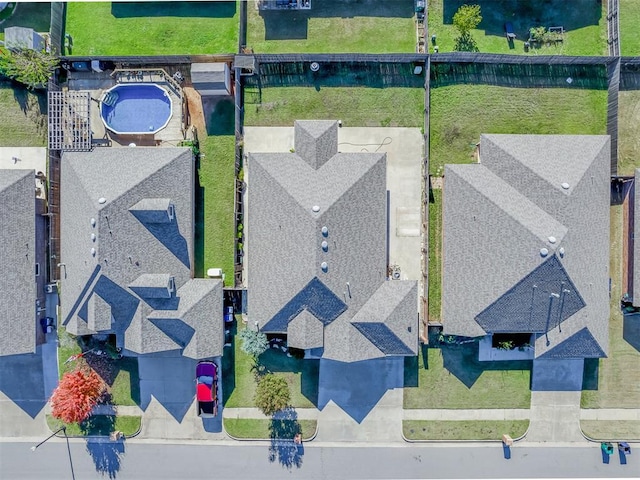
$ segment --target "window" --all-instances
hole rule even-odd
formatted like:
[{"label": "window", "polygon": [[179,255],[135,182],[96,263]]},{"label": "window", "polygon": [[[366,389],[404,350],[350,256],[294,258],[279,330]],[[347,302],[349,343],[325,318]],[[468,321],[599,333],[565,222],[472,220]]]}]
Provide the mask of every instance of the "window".
[{"label": "window", "polygon": [[174,279],[174,277],[170,277],[169,281],[169,285],[168,288],[169,292],[173,292],[175,288]]},{"label": "window", "polygon": [[175,208],[173,204],[169,204],[168,211],[168,215],[170,220],[174,220],[173,219],[175,215]]},{"label": "window", "polygon": [[40,274],[40,267],[39,263],[35,263],[35,276],[39,276]]}]

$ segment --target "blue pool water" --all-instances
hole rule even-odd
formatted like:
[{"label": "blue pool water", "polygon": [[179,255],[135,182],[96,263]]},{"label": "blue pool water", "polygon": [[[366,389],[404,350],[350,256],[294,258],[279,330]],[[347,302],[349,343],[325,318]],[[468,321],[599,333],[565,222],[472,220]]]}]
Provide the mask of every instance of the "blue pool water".
[{"label": "blue pool water", "polygon": [[172,111],[171,101],[166,91],[157,85],[151,84],[120,84],[105,92],[101,106],[101,116],[107,128],[115,133],[130,134],[153,134],[165,127],[171,117]]}]

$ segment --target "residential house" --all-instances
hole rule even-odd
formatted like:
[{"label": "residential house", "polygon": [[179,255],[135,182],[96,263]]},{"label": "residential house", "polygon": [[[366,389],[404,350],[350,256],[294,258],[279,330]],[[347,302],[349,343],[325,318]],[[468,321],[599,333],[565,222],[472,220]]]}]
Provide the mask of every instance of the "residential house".
[{"label": "residential house", "polygon": [[305,350],[307,356],[345,362],[353,362],[388,357],[417,355],[418,342],[417,282],[388,279],[387,245],[388,237],[387,212],[386,153],[338,153],[338,124],[334,121],[296,121],[295,126],[295,151],[280,153],[249,153],[247,162],[248,196],[247,201],[245,273],[248,291],[248,318],[264,333],[285,336],[289,347]]},{"label": "residential house", "polygon": [[445,166],[443,225],[443,321],[445,334],[473,337],[486,337],[488,345],[481,342],[480,359],[495,359],[496,350],[519,346],[536,359],[563,359],[605,357],[608,349],[609,276],[610,139],[606,136],[519,135],[491,135],[481,135],[479,164]]},{"label": "residential house", "polygon": [[65,152],[62,157],[61,176],[61,317],[68,331],[75,335],[115,335],[116,343],[127,356],[176,351],[189,358],[200,359],[222,355],[224,336],[222,316],[222,282],[218,279],[194,279],[194,162],[190,148],[136,148],[98,148],[90,152]]},{"label": "residential house", "polygon": [[39,242],[36,235],[36,222],[44,223],[44,219],[35,215],[42,213],[44,206],[36,197],[35,184],[35,171],[24,169],[0,169],[0,272],[0,291],[4,293],[0,298],[0,356],[35,353],[37,342],[38,316],[44,308],[44,291],[38,288],[38,279],[45,277],[44,264],[40,264],[43,249],[39,248]]}]

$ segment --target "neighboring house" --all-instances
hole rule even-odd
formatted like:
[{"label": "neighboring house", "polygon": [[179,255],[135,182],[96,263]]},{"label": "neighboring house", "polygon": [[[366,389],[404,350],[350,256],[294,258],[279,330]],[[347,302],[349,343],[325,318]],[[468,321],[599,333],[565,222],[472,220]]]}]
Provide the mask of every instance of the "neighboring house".
[{"label": "neighboring house", "polygon": [[98,148],[89,153],[63,153],[61,180],[61,317],[68,331],[74,335],[115,334],[117,346],[124,348],[124,354],[137,355],[173,351],[194,359],[208,358],[222,355],[224,336],[222,316],[222,282],[217,279],[194,279],[194,163],[190,149],[186,148]]},{"label": "neighboring house", "polygon": [[353,362],[391,356],[412,356],[417,354],[418,340],[417,281],[388,280],[387,249],[388,242],[386,166],[386,153],[338,153],[338,124],[334,121],[296,121],[295,126],[295,153],[250,153],[247,162],[248,190],[246,236],[247,255],[245,262],[248,293],[248,318],[264,333],[286,335],[289,347],[306,350],[307,356],[345,362]]},{"label": "neighboring house", "polygon": [[493,336],[493,349],[509,342],[514,346],[533,347],[533,359],[557,359],[605,357],[608,349],[609,277],[610,140],[604,136],[513,135],[481,135],[479,164],[445,166],[443,226],[443,322],[445,334],[469,337]]},{"label": "neighboring house", "polygon": [[36,198],[35,171],[27,169],[0,169],[0,272],[0,315],[0,356],[35,353],[38,342],[39,316],[44,309],[44,279],[46,275],[43,261],[44,247],[44,239],[35,232],[44,233],[44,219],[40,214],[44,212],[44,200]]}]

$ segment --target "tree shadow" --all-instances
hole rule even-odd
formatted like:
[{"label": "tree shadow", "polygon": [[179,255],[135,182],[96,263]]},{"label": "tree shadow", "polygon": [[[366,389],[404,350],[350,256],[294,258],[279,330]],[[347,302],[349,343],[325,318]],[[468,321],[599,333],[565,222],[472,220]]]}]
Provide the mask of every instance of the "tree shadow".
[{"label": "tree shadow", "polygon": [[117,18],[146,17],[192,17],[231,18],[236,14],[236,1],[230,1],[200,2],[198,1],[172,2],[157,1],[155,2],[113,2],[111,9],[112,15]]},{"label": "tree shadow", "polygon": [[462,5],[471,3],[480,5],[482,20],[477,28],[485,31],[486,35],[504,36],[504,24],[507,20],[512,23],[514,31],[518,38],[529,38],[529,28],[536,26],[563,26],[564,30],[574,30],[591,25],[598,25],[602,14],[601,0],[575,0],[568,2],[561,0],[556,0],[540,2],[529,2],[518,0],[475,0],[471,2],[467,0],[443,0],[443,24],[448,25],[453,25],[453,16]]},{"label": "tree shadow", "polygon": [[305,40],[308,36],[308,22],[311,15],[309,12],[297,11],[290,11],[264,10],[259,13],[264,22],[265,34],[265,40]]},{"label": "tree shadow", "polygon": [[94,463],[97,472],[111,479],[115,479],[121,467],[121,458],[125,452],[124,440],[112,441],[104,439],[88,439],[86,448]]},{"label": "tree shadow", "polygon": [[270,433],[269,460],[272,463],[277,460],[282,466],[291,470],[293,467],[300,468],[302,465],[304,449],[301,443],[295,443],[293,438],[302,433],[301,425],[298,420],[297,413],[293,407],[288,407],[273,415],[269,428]]}]

